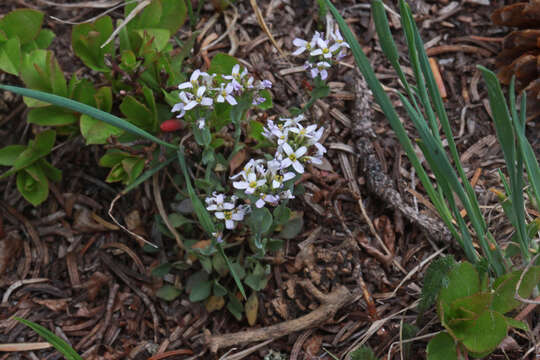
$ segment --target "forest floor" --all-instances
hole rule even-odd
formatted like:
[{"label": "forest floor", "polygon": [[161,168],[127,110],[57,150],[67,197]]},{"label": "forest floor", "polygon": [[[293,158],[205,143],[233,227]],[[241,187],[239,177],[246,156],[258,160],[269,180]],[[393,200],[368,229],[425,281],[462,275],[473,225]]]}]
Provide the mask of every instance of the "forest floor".
[{"label": "forest floor", "polygon": [[[68,340],[85,359],[262,359],[271,351],[283,353],[283,359],[340,359],[360,344],[369,345],[381,359],[400,359],[402,351],[409,354],[409,359],[424,359],[428,336],[400,346],[400,334],[405,334],[404,324],[417,324],[419,337],[441,330],[435,311],[429,311],[418,324],[415,306],[420,296],[424,271],[432,259],[447,253],[463,258],[433,211],[384,116],[367,91],[350,53],[330,76],[331,96],[315,104],[308,116],[326,128],[327,161],[303,178],[307,195],[292,202],[294,209],[304,214],[304,228],[300,235],[287,241],[284,250],[265,259],[274,267],[267,287],[257,295],[260,303],[256,324],[251,328],[245,320],[237,321],[225,308],[209,313],[204,303],[190,303],[186,294],[169,303],[154,296],[165,280],[182,284],[188,274],[163,279],[150,276],[152,268],[176,256],[165,250],[155,254],[146,253],[130,235],[118,229],[108,217],[109,206],[121,187],[104,183],[107,171],[96,165],[102,150],[94,146],[85,146],[81,138],[68,139],[52,154],[52,163],[63,170],[63,181],[52,185],[49,200],[35,209],[19,196],[13,178],[0,184],[0,343],[42,342],[36,334],[9,317],[15,315],[40,323]],[[499,241],[507,241],[512,232],[490,187],[501,188],[496,170],[505,165],[488,112],[487,93],[476,65],[492,68],[506,29],[492,25],[489,15],[504,2],[491,0],[433,1],[416,0],[410,3],[429,55],[437,61],[446,92],[445,103],[465,168],[477,191],[480,202]],[[280,112],[306,102],[305,90],[311,80],[303,69],[301,60],[291,56],[282,57],[259,25],[250,1],[240,0],[221,13],[205,4],[197,28],[200,32],[189,63],[195,70],[221,51],[234,56],[260,77],[272,80],[275,111]],[[279,47],[288,55],[293,51],[292,39],[310,37],[315,30],[325,31],[315,2],[305,0],[265,0],[258,3],[263,17]],[[81,21],[100,14],[104,10],[85,6],[68,8],[43,1],[20,0],[0,3],[0,15],[19,7],[33,7],[46,13],[46,26],[58,34],[52,46],[65,73],[80,73],[83,66],[70,49],[70,27],[60,20]],[[379,48],[368,2],[342,1],[335,4],[355,33],[374,68],[401,114],[403,110],[393,89],[399,89],[398,79]],[[133,229],[138,229],[165,248],[175,243],[152,228],[152,220],[157,212],[152,185],[147,183],[118,201],[113,212]],[[27,111],[20,97],[4,92],[0,98],[0,145],[26,142],[31,132],[25,120]],[[57,359],[62,357],[52,349],[0,354],[0,359]],[[504,350],[509,359],[521,358],[534,344],[515,335]],[[397,15],[390,15],[390,25],[404,59],[406,50]],[[252,331],[277,324],[265,342],[247,341]],[[222,347],[218,336],[243,330],[248,332],[228,338]],[[189,26],[184,26],[178,35],[180,39],[190,38]],[[0,73],[0,83],[16,82],[15,78]],[[539,134],[539,124],[530,123],[528,134]],[[165,200],[171,192],[164,184],[159,190]],[[497,350],[490,359],[505,359],[503,351]],[[531,136],[534,149],[540,149],[540,138]],[[114,18],[122,18],[121,8],[109,14]],[[402,61],[408,75],[413,74],[406,61]],[[396,2],[386,4],[398,14]],[[412,125],[404,120],[406,128],[413,133]]]}]

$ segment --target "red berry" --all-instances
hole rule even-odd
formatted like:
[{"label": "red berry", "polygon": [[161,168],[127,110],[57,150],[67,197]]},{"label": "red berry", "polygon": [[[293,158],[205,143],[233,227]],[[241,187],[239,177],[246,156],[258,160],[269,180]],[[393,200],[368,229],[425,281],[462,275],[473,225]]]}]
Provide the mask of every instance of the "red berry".
[{"label": "red berry", "polygon": [[185,123],[183,121],[176,119],[170,119],[165,121],[160,125],[160,129],[164,132],[173,132],[181,129],[184,128]]}]

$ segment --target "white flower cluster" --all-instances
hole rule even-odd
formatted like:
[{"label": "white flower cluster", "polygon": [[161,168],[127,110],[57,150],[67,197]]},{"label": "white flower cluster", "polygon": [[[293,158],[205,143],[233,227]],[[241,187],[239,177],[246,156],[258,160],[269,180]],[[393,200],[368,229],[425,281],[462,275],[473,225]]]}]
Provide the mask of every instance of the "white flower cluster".
[{"label": "white flower cluster", "polygon": [[[277,206],[280,200],[295,198],[287,182],[292,180],[299,174],[303,174],[305,170],[304,166],[309,163],[320,164],[326,151],[325,147],[320,142],[325,128],[314,125],[303,126],[301,122],[305,120],[303,114],[292,118],[280,118],[277,124],[270,119],[263,131],[263,135],[276,145],[276,152],[272,160],[252,159],[247,162],[241,171],[231,177],[235,189],[243,191],[245,195],[256,208],[261,208],[267,205]],[[215,211],[214,215],[219,219],[225,220],[226,229],[234,229],[237,222],[242,221],[245,215],[251,211],[251,205],[235,206],[237,196],[232,196],[227,202],[225,194],[214,194],[206,199],[208,211]]]},{"label": "white flower cluster", "polygon": [[299,174],[304,173],[304,163],[322,164],[322,158],[326,152],[326,148],[320,143],[324,131],[323,127],[318,128],[314,123],[305,127],[301,123],[305,118],[302,114],[292,118],[280,118],[277,124],[270,120],[267,122],[267,126],[264,128],[263,135],[278,146],[275,156],[275,160],[279,162],[282,169],[287,169],[291,167]]},{"label": "white flower cluster", "polygon": [[237,197],[233,195],[233,196],[227,198],[225,195],[214,192],[211,197],[207,197],[205,201],[207,205],[207,210],[214,212],[214,216],[220,220],[224,220],[226,229],[233,230],[236,226],[236,222],[239,222],[243,220],[245,216],[250,210],[249,206],[245,205],[236,206]]},{"label": "white flower cluster", "polygon": [[[179,95],[181,101],[173,106],[172,112],[179,112],[176,118],[182,118],[187,111],[199,106],[211,108],[216,103],[222,103],[226,102],[233,106],[237,104],[237,97],[242,95],[245,91],[254,91],[253,105],[258,105],[266,100],[258,94],[258,91],[272,87],[272,83],[268,80],[260,81],[256,83],[253,77],[249,75],[246,68],[242,69],[238,63],[232,69],[231,75],[223,75],[219,77],[215,74],[209,74],[198,69],[191,74],[189,81],[179,84],[178,89],[182,90]],[[205,123],[204,119],[200,119],[198,123],[199,128],[203,127]],[[226,81],[218,82],[219,78]]]},{"label": "white flower cluster", "polygon": [[319,76],[322,80],[326,80],[328,73],[327,69],[331,67],[333,60],[338,61],[344,57],[346,53],[346,49],[350,47],[348,43],[344,41],[338,28],[335,32],[327,34],[326,38],[324,37],[324,33],[316,32],[315,33],[310,41],[298,38],[293,39],[293,43],[297,48],[293,53],[293,55],[297,56],[307,51],[310,57],[305,63],[304,67],[310,71],[312,78]]}]

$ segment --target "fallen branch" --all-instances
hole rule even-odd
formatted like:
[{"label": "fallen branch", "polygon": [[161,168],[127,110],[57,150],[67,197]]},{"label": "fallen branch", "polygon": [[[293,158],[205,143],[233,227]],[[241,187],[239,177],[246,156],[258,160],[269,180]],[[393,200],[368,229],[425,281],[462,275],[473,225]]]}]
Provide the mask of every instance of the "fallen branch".
[{"label": "fallen branch", "polygon": [[212,335],[208,333],[205,336],[205,342],[214,354],[221,348],[278,338],[286,335],[322,324],[333,317],[338,310],[353,300],[355,296],[344,286],[339,286],[335,290],[328,294],[322,294],[310,281],[303,281],[298,283],[300,284],[320,301],[321,305],[315,310],[308,314],[296,319],[287,321],[267,327],[256,329],[221,335]]}]

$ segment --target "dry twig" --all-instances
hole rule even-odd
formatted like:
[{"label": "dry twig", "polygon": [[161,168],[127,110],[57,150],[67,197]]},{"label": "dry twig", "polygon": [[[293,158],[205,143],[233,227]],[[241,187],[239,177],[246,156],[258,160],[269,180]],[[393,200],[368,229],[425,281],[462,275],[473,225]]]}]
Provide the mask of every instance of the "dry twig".
[{"label": "dry twig", "polygon": [[287,321],[274,325],[257,329],[221,335],[214,335],[206,334],[205,342],[210,347],[211,351],[215,353],[221,348],[278,338],[298,331],[319,325],[332,318],[337,311],[354,299],[354,295],[344,286],[338,286],[335,290],[328,294],[321,293],[311,282],[306,280],[299,283],[308,291],[320,301],[321,305],[315,310],[310,313],[299,318]]}]

